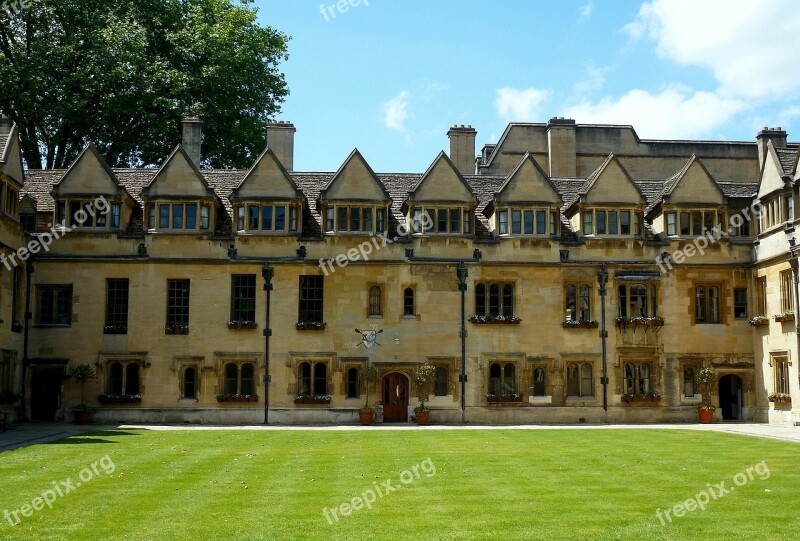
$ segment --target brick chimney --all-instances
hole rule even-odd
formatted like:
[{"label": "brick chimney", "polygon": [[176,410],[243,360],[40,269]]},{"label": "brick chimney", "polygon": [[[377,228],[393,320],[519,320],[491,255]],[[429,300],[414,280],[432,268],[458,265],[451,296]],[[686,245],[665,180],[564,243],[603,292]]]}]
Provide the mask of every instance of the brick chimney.
[{"label": "brick chimney", "polygon": [[292,123],[287,121],[268,122],[266,129],[267,146],[271,149],[286,170],[293,171],[294,136],[296,129]]},{"label": "brick chimney", "polygon": [[195,165],[199,168],[201,163],[202,122],[200,118],[194,117],[185,117],[182,121],[182,141],[181,146],[193,161]]},{"label": "brick chimney", "polygon": [[763,166],[765,161],[767,150],[768,141],[772,141],[774,148],[786,148],[787,144],[787,132],[780,127],[774,127],[772,128],[764,127],[756,136],[759,154],[759,171]]},{"label": "brick chimney", "polygon": [[447,133],[450,143],[450,159],[462,175],[470,175],[475,174],[475,161],[476,157],[475,148],[475,143],[477,132],[471,125],[454,125],[449,129]]}]

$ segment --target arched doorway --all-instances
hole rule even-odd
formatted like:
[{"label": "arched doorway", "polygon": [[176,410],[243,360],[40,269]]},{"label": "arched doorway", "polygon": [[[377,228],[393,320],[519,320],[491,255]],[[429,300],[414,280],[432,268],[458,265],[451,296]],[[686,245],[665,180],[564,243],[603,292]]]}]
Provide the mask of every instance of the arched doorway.
[{"label": "arched doorway", "polygon": [[384,376],[381,386],[382,391],[383,413],[384,422],[408,422],[409,384],[408,377],[395,371]]},{"label": "arched doorway", "polygon": [[742,381],[739,376],[728,374],[719,379],[719,399],[723,420],[741,420],[742,416],[743,396]]},{"label": "arched doorway", "polygon": [[31,416],[32,420],[47,421],[51,422],[55,420],[56,412],[60,406],[61,392],[63,377],[63,368],[59,367],[43,367],[35,369],[31,376],[30,393],[30,398]]}]

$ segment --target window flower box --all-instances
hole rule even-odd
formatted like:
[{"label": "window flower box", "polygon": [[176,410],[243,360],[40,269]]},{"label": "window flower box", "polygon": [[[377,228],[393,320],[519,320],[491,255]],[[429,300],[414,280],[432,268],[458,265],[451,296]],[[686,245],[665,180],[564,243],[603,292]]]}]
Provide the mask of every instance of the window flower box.
[{"label": "window flower box", "polygon": [[294,404],[331,404],[331,397],[328,395],[317,395],[313,396],[303,395],[299,395],[294,398]]},{"label": "window flower box", "polygon": [[327,327],[325,322],[312,321],[314,322],[296,322],[296,330],[301,331],[322,331]]},{"label": "window flower box", "polygon": [[165,335],[189,335],[189,325],[174,324],[176,325],[169,325],[165,326]]},{"label": "window flower box", "polygon": [[768,401],[778,404],[782,403],[786,403],[791,404],[791,395],[784,393],[775,392],[768,395]]},{"label": "window flower box", "polygon": [[258,395],[240,394],[220,394],[216,397],[218,402],[234,402],[241,403],[258,402]]},{"label": "window flower box", "polygon": [[506,395],[501,395],[487,394],[486,397],[487,403],[521,403],[522,399],[521,395],[516,394]]},{"label": "window flower box", "polygon": [[664,324],[664,319],[660,317],[636,317],[632,318],[618,317],[615,321],[616,327],[625,331],[628,327],[632,327],[633,331],[635,332],[638,326],[639,327],[660,329]]},{"label": "window flower box", "polygon": [[769,318],[764,316],[755,316],[749,320],[749,324],[754,327],[765,326],[769,325]]},{"label": "window flower box", "polygon": [[643,395],[623,394],[621,400],[625,403],[629,404],[638,403],[655,403],[660,402],[661,398],[661,393],[649,393]]},{"label": "window flower box", "polygon": [[774,318],[776,322],[791,322],[795,321],[795,314],[791,311],[787,311],[780,314],[775,315]]},{"label": "window flower box", "polygon": [[124,394],[120,395],[102,394],[98,396],[98,402],[103,405],[116,404],[137,404],[141,403],[141,395],[130,395]]},{"label": "window flower box", "polygon": [[562,322],[562,327],[566,329],[574,329],[578,328],[582,329],[591,328],[596,328],[600,325],[597,321],[575,320],[567,320]]},{"label": "window flower box", "polygon": [[257,328],[257,324],[255,321],[243,320],[233,320],[229,321],[227,325],[229,329],[236,330],[253,330]]},{"label": "window flower box", "polygon": [[126,325],[105,325],[103,333],[110,335],[123,335],[127,334],[127,330],[128,330]]},{"label": "window flower box", "polygon": [[514,316],[504,316],[500,315],[496,316],[486,316],[474,315],[469,318],[470,322],[474,324],[521,324],[521,318]]}]

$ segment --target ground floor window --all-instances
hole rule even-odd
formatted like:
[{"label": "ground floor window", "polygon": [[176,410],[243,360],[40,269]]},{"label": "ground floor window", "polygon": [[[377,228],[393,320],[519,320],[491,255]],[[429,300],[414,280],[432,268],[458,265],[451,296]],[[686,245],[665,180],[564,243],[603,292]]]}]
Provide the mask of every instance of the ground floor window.
[{"label": "ground floor window", "polygon": [[533,396],[547,396],[546,387],[546,372],[544,368],[539,367],[533,369]]},{"label": "ground floor window", "polygon": [[298,364],[298,396],[315,396],[328,395],[328,382],[327,384],[328,369],[327,362],[311,362],[305,361]]},{"label": "ground floor window", "polygon": [[570,397],[582,397],[593,396],[593,367],[591,363],[569,363],[567,366],[567,395]]},{"label": "ground floor window", "polygon": [[347,370],[347,398],[359,398],[360,394],[359,383],[359,369],[354,367]]},{"label": "ground floor window", "polygon": [[688,366],[684,367],[683,374],[683,393],[685,397],[694,397],[696,393],[696,366]]},{"label": "ground floor window", "polygon": [[198,394],[199,382],[198,376],[199,372],[197,366],[185,366],[183,370],[181,381],[182,385],[181,392],[181,397],[185,399],[196,399]]},{"label": "ground floor window", "polygon": [[140,366],[138,362],[126,362],[114,361],[109,366],[109,373],[108,390],[110,395],[141,395],[140,374]]},{"label": "ground floor window", "polygon": [[223,394],[228,395],[247,395],[251,396],[255,395],[255,365],[249,362],[241,363],[236,363],[230,362],[224,365],[223,373],[224,377]]},{"label": "ground floor window", "polygon": [[516,394],[516,367],[514,363],[502,363],[496,362],[490,364],[489,371],[489,394],[497,396],[504,396]]},{"label": "ground floor window", "polygon": [[624,365],[624,394],[631,395],[646,395],[652,392],[651,382],[652,370],[652,363],[648,362],[626,362]]},{"label": "ground floor window", "polygon": [[447,366],[439,365],[435,367],[434,390],[434,396],[447,396],[449,393],[449,374],[450,372]]}]

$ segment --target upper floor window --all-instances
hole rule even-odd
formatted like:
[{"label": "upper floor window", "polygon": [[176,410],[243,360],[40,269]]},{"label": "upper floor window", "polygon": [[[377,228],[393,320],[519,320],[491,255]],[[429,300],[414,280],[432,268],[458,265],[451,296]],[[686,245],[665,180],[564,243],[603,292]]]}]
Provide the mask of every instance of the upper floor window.
[{"label": "upper floor window", "polygon": [[107,279],[106,313],[104,333],[109,334],[127,334],[128,322],[129,280],[127,279]]},{"label": "upper floor window", "polygon": [[167,331],[177,330],[181,331],[187,329],[189,324],[190,279],[169,279],[167,286],[167,314],[166,323]]},{"label": "upper floor window", "polygon": [[618,286],[618,293],[619,317],[625,318],[650,317],[656,317],[657,313],[657,289],[655,285],[648,286],[643,284],[623,284]]},{"label": "upper floor window", "polygon": [[777,393],[790,394],[789,361],[787,354],[778,354],[776,355],[771,355],[771,359],[774,373],[774,392]]},{"label": "upper floor window", "polygon": [[0,200],[2,203],[2,211],[6,214],[13,217],[17,217],[19,212],[19,191],[7,182],[0,182]]},{"label": "upper floor window", "polygon": [[761,230],[764,231],[782,223],[794,219],[794,205],[792,194],[783,194],[771,198],[762,202],[760,215],[761,219]]},{"label": "upper floor window", "polygon": [[411,212],[412,220],[412,232],[419,234],[448,234],[452,235],[461,234],[470,234],[472,231],[472,212],[465,208],[446,208],[424,207],[414,207]]},{"label": "upper floor window", "polygon": [[494,283],[476,283],[475,290],[476,315],[496,317],[501,316],[506,317],[510,317],[514,316],[514,284],[493,282]]},{"label": "upper floor window", "polygon": [[256,276],[251,274],[249,275],[232,275],[231,300],[231,321],[242,322],[255,322],[256,288]]},{"label": "upper floor window", "polygon": [[721,323],[721,299],[720,295],[722,290],[721,284],[699,284],[695,286],[695,323],[700,324],[712,324]]},{"label": "upper floor window", "polygon": [[498,217],[497,229],[499,235],[554,235],[558,234],[558,212],[547,209],[510,209],[506,208],[498,211],[497,215]]},{"label": "upper floor window", "polygon": [[339,232],[352,233],[384,233],[387,229],[387,208],[383,207],[363,206],[331,205],[326,208],[325,230],[329,233]]},{"label": "upper floor window", "polygon": [[403,298],[403,315],[407,317],[416,316],[415,305],[415,293],[414,288],[408,287],[404,289]]},{"label": "upper floor window", "polygon": [[642,214],[636,211],[627,209],[609,209],[595,208],[582,211],[582,230],[584,236],[594,235],[601,236],[627,236],[631,235],[640,236],[643,234],[642,229]]},{"label": "upper floor window", "polygon": [[296,205],[274,204],[249,204],[235,207],[237,231],[252,233],[260,232],[264,233],[271,232],[294,232],[298,231],[300,208]]},{"label": "upper floor window", "polygon": [[566,319],[573,321],[591,321],[591,287],[587,284],[577,284],[569,283],[565,285],[565,301]]},{"label": "upper floor window", "polygon": [[148,211],[148,226],[150,230],[183,231],[209,231],[210,221],[211,210],[210,205],[197,203],[149,203],[147,207]]},{"label": "upper floor window", "polygon": [[686,210],[688,211],[674,211],[666,213],[666,231],[668,236],[700,236],[719,227],[719,224],[724,223],[724,214],[716,211]]},{"label": "upper floor window", "polygon": [[792,272],[791,270],[784,270],[779,273],[780,286],[780,290],[781,312],[784,313],[794,311],[794,302]]},{"label": "upper floor window", "polygon": [[382,287],[373,284],[368,291],[368,316],[382,316]]},{"label": "upper floor window", "polygon": [[324,321],[323,316],[323,276],[299,276],[299,300],[298,323],[320,323]]},{"label": "upper floor window", "polygon": [[734,288],[734,317],[737,319],[748,319],[748,311],[747,307],[748,303],[747,298],[747,288]]},{"label": "upper floor window", "polygon": [[121,204],[117,202],[108,203],[104,198],[95,200],[79,200],[57,201],[56,206],[56,223],[72,228],[95,229],[119,229],[121,225]]},{"label": "upper floor window", "polygon": [[754,315],[767,316],[767,296],[766,277],[761,277],[756,278],[755,283],[756,292],[755,293],[755,302],[756,304],[755,309],[757,313]]},{"label": "upper floor window", "polygon": [[72,296],[73,290],[72,285],[39,285],[37,288],[37,324],[44,325],[71,325]]}]

